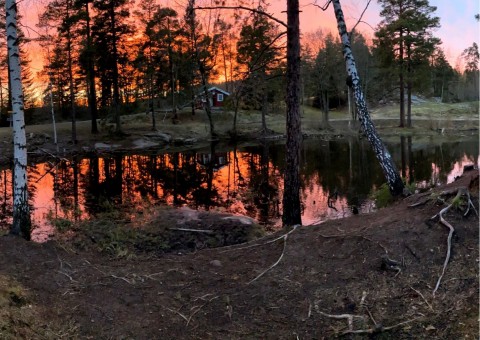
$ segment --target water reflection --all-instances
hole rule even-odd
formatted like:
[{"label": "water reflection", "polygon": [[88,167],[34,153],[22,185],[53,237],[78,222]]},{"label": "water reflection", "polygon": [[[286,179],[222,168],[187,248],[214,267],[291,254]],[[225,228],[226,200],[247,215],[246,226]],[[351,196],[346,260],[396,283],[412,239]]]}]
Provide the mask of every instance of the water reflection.
[{"label": "water reflection", "polygon": [[[48,218],[65,218],[73,221],[87,218],[103,211],[126,204],[142,209],[146,202],[182,206],[186,205],[198,209],[224,211],[253,217],[268,228],[278,227],[281,222],[284,162],[284,144],[264,144],[237,149],[214,144],[204,149],[179,153],[159,154],[135,154],[93,155],[89,157],[36,164],[29,168],[29,185],[33,210],[33,223],[38,226],[32,235],[35,240],[45,240],[52,231]],[[368,212],[374,208],[369,196],[372,190],[385,182],[374,155],[365,141],[353,138],[347,140],[337,141],[308,140],[304,142],[301,164],[301,181],[302,219],[304,224],[318,223],[327,219],[349,216],[353,211]],[[424,146],[414,143],[411,137],[401,137],[397,144],[390,144],[389,148],[404,178],[421,186],[450,182],[461,173],[465,164],[478,163],[478,142],[445,143],[435,146]],[[11,223],[11,170],[1,170],[0,175],[0,223],[6,227]]]}]

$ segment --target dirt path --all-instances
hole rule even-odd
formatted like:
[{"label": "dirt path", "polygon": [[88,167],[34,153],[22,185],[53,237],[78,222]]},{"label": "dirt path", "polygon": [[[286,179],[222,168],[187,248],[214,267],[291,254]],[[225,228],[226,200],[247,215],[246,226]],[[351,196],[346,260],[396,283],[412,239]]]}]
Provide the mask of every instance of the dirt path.
[{"label": "dirt path", "polygon": [[[224,248],[206,249],[195,253],[159,255],[141,252],[122,258],[115,258],[95,250],[93,240],[88,241],[91,246],[52,242],[35,244],[11,237],[0,237],[0,338],[149,339],[333,339],[347,333],[345,338],[364,339],[475,339],[478,335],[478,217],[471,211],[465,218],[460,210],[451,209],[444,216],[455,229],[452,241],[452,255],[436,295],[432,293],[442,270],[447,249],[448,228],[429,219],[446,206],[439,201],[441,191],[468,187],[478,208],[478,171],[472,171],[450,185],[404,199],[375,213],[327,222],[317,226],[297,228],[286,236],[286,231],[246,244]],[[408,206],[427,198],[432,200],[414,208]],[[351,325],[339,315],[355,315]],[[453,196],[445,196],[448,203]],[[352,335],[356,330],[363,333]]]}]

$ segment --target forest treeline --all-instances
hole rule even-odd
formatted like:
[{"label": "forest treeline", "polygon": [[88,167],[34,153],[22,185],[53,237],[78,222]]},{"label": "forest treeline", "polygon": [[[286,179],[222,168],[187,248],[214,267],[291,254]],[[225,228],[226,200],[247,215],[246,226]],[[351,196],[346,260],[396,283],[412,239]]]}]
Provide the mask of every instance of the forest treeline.
[{"label": "forest treeline", "polygon": [[[169,8],[154,1],[102,0],[54,0],[49,3],[39,18],[37,30],[41,35],[37,38],[45,58],[44,69],[36,74],[30,69],[28,59],[23,55],[23,82],[28,122],[32,122],[33,111],[37,120],[48,119],[51,105],[65,119],[92,118],[92,133],[97,131],[96,118],[112,117],[115,123],[122,114],[142,110],[166,109],[174,111],[187,108],[195,115],[195,99],[205,86],[215,83],[231,94],[226,104],[233,109],[253,109],[265,112],[284,112],[286,58],[286,29],[280,21],[273,21],[266,1],[234,3],[228,10],[223,2],[204,9],[194,0],[185,1],[184,7]],[[408,0],[400,1],[382,0],[381,22],[375,29],[374,39],[370,44],[360,30],[350,32],[351,45],[364,93],[370,105],[392,101],[398,102],[400,96],[406,98],[400,112],[401,124],[410,125],[408,120],[412,93],[438,97],[444,102],[478,100],[479,50],[475,42],[462,53],[463,71],[453,68],[447,60],[440,41],[433,33],[441,21],[426,0]],[[328,109],[349,106],[354,116],[354,111],[342,54],[342,45],[337,35],[319,27],[315,32],[303,32],[301,48],[301,96],[303,103],[323,109],[322,125],[328,128]],[[11,108],[8,71],[4,65],[1,69],[0,106],[4,122]],[[45,85],[41,94],[33,85],[36,77]],[[21,33],[21,51],[30,40]],[[6,60],[6,48],[1,48],[2,59]]]}]

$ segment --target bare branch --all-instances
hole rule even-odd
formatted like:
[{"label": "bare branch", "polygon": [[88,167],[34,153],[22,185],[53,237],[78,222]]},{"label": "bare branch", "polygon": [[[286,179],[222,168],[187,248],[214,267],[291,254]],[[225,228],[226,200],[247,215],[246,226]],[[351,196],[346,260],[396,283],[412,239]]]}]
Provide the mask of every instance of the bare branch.
[{"label": "bare branch", "polygon": [[232,9],[230,10],[239,9],[244,10],[263,15],[283,26],[287,28],[287,24],[279,19],[270,14],[260,10],[243,6],[211,6],[213,7],[208,6],[206,7],[196,7],[193,9],[198,10],[205,10],[226,9]]},{"label": "bare branch", "polygon": [[316,1],[311,5],[313,5],[319,8],[324,11],[326,11],[327,10],[329,6],[332,1],[331,0],[327,0],[327,1],[323,6],[319,5],[315,2],[318,2]]},{"label": "bare branch", "polygon": [[[368,1],[358,20],[356,24],[354,25],[349,34],[349,38],[351,39],[352,34],[357,26],[360,24],[358,23],[367,23],[362,21],[362,18],[371,2],[371,0],[368,0]],[[369,26],[371,27],[370,24]]]}]

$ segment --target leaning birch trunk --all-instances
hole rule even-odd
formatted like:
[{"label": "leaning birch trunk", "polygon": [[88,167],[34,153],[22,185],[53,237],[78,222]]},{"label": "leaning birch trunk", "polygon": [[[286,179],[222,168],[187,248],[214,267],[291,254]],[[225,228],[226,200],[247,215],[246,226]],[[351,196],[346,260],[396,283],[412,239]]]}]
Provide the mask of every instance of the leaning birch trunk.
[{"label": "leaning birch trunk", "polygon": [[11,76],[11,84],[13,119],[14,162],[13,189],[13,221],[11,229],[11,234],[20,235],[26,239],[30,239],[31,225],[30,212],[28,202],[27,161],[26,135],[25,130],[23,92],[22,87],[18,41],[17,24],[17,8],[15,0],[6,0],[6,28],[9,63],[9,69]]},{"label": "leaning birch trunk", "polygon": [[390,191],[394,195],[398,195],[403,193],[404,185],[391,156],[386,147],[378,135],[374,125],[370,117],[363,93],[360,86],[360,80],[357,72],[354,58],[352,52],[349,38],[343,14],[339,0],[332,0],[333,4],[339,32],[342,41],[343,49],[343,53],[346,64],[347,74],[351,79],[354,96],[362,129],[370,143],[374,151],[386,178]]}]

